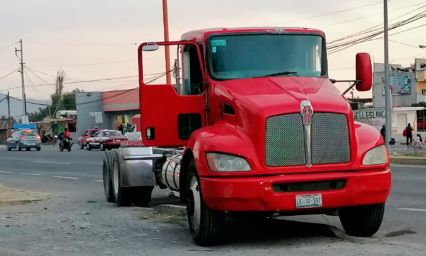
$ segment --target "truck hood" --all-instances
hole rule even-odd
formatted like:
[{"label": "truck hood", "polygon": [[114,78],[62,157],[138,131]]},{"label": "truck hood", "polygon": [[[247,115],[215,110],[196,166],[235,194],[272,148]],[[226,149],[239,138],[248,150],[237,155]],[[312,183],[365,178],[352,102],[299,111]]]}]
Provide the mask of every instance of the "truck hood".
[{"label": "truck hood", "polygon": [[311,102],[314,112],[328,112],[343,113],[347,114],[350,110],[350,106],[341,94],[328,78],[298,77],[268,77],[263,78],[232,80],[222,82],[220,86],[224,96],[235,106],[241,111],[249,111],[256,115],[261,115],[266,117],[272,115],[295,112],[300,112],[300,102],[307,99]]}]

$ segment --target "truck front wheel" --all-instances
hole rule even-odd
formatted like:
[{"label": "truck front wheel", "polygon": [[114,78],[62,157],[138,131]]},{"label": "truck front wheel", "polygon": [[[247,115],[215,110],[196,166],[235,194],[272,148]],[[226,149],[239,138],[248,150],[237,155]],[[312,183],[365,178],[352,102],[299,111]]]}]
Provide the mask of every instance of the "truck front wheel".
[{"label": "truck front wheel", "polygon": [[209,209],[205,203],[202,196],[202,189],[201,189],[196,167],[195,160],[192,160],[189,166],[187,184],[188,197],[187,204],[187,214],[190,230],[195,243],[200,246],[210,246],[218,244],[222,235],[225,221],[225,212],[216,211]]},{"label": "truck front wheel", "polygon": [[365,237],[374,235],[379,229],[381,225],[383,219],[385,207],[385,203],[370,205],[350,207],[339,209],[339,217],[342,225],[347,234],[352,236]]}]

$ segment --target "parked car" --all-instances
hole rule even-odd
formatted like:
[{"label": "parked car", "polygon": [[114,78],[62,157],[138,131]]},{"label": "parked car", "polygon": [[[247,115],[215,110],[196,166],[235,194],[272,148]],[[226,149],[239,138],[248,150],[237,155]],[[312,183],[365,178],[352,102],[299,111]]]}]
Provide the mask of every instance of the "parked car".
[{"label": "parked car", "polygon": [[19,151],[24,148],[28,151],[30,151],[32,147],[39,151],[41,150],[41,141],[40,137],[35,130],[18,130],[13,133],[7,140],[7,144],[6,146],[8,151],[15,149]]},{"label": "parked car", "polygon": [[101,149],[103,151],[106,149],[110,150],[113,148],[118,148],[121,146],[121,142],[129,139],[123,135],[120,131],[116,130],[100,130],[93,135],[93,137],[87,138],[86,143],[86,148],[89,152],[92,149],[97,148]]},{"label": "parked car", "polygon": [[86,142],[87,138],[93,137],[99,130],[104,130],[102,129],[89,129],[82,135],[78,138],[78,144],[80,147],[80,149],[82,149],[86,146]]}]

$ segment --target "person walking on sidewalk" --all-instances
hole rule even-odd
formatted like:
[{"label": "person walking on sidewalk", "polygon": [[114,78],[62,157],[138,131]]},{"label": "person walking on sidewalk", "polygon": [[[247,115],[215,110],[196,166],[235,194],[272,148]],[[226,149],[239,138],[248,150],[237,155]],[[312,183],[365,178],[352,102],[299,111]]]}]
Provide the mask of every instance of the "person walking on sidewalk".
[{"label": "person walking on sidewalk", "polygon": [[386,132],[385,125],[383,125],[381,131],[380,132],[384,140],[386,141]]},{"label": "person walking on sidewalk", "polygon": [[414,130],[411,126],[409,122],[406,128],[405,128],[403,136],[405,134],[407,146],[411,145],[412,143],[413,138],[412,135],[412,131]]}]

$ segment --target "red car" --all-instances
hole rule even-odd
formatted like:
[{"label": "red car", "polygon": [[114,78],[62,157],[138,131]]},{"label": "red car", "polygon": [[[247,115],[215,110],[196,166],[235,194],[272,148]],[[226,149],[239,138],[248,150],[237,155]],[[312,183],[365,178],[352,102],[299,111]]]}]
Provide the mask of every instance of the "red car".
[{"label": "red car", "polygon": [[87,138],[92,137],[100,130],[104,130],[102,129],[88,129],[83,135],[78,138],[78,144],[80,147],[80,149],[82,149],[86,146],[86,142]]},{"label": "red car", "polygon": [[120,131],[116,130],[100,130],[97,132],[91,137],[86,139],[86,148],[89,152],[92,149],[97,148],[101,149],[103,151],[106,149],[110,150],[113,148],[118,148],[121,146],[121,142],[127,140],[128,140]]}]

